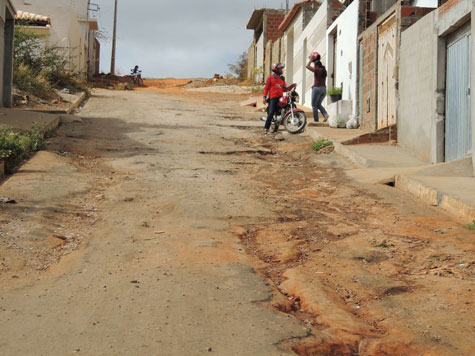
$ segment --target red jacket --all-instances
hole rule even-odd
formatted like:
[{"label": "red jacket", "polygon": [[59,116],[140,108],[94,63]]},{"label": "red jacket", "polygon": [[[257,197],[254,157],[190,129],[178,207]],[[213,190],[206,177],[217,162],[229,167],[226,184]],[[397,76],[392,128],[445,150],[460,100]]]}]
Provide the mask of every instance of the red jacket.
[{"label": "red jacket", "polygon": [[269,76],[266,83],[264,91],[264,97],[275,98],[279,98],[283,96],[284,89],[286,85],[285,81],[280,78],[281,77],[275,74],[274,74],[270,76]]}]

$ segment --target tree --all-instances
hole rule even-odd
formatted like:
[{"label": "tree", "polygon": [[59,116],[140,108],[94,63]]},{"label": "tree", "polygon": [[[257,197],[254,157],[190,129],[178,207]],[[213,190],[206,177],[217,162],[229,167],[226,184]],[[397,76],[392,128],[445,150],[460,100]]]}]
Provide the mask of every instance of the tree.
[{"label": "tree", "polygon": [[247,79],[248,59],[248,54],[247,52],[243,52],[239,57],[236,63],[230,64],[228,64],[228,67],[232,74],[236,76],[240,81],[243,81]]}]

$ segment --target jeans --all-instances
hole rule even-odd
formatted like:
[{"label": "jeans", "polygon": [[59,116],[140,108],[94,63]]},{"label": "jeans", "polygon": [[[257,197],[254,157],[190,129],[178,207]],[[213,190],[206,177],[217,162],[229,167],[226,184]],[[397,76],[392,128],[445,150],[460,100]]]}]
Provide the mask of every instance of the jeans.
[{"label": "jeans", "polygon": [[324,116],[328,115],[325,109],[322,105],[322,103],[327,93],[326,87],[322,86],[324,87],[313,87],[312,92],[312,103],[311,103],[313,111],[314,121],[317,122],[319,121],[318,113],[319,109],[323,116]]},{"label": "jeans", "polygon": [[268,114],[267,119],[265,125],[265,129],[268,130],[270,129],[272,118],[276,112],[278,107],[278,103],[280,99],[281,98],[271,98],[269,102],[268,110]]}]

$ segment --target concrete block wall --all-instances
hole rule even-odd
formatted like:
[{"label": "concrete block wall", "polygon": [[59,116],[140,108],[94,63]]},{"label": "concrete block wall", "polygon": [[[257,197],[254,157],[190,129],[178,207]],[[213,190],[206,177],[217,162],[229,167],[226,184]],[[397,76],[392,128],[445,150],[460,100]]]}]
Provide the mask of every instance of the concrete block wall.
[{"label": "concrete block wall", "polygon": [[248,50],[248,72],[247,70],[248,75],[248,79],[253,80],[254,78],[254,70],[256,62],[255,51],[255,41],[253,41]]},{"label": "concrete block wall", "polygon": [[281,44],[283,41],[281,37],[280,39],[276,40],[272,45],[271,58],[271,62],[273,63],[282,62],[280,63],[285,63],[282,58],[281,55]]},{"label": "concrete block wall", "polygon": [[271,68],[273,59],[272,58],[272,51],[273,43],[272,41],[268,41],[266,44],[265,51],[265,55],[264,53],[265,58],[264,63],[264,79],[268,77],[271,73]]}]

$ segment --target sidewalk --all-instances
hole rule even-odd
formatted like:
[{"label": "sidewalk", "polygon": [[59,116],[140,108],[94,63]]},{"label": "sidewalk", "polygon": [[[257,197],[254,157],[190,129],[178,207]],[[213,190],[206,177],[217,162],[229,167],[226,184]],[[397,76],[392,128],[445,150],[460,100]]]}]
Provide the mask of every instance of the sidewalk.
[{"label": "sidewalk", "polygon": [[363,130],[338,129],[326,127],[307,127],[307,133],[315,140],[324,138],[333,141],[336,152],[344,156],[354,163],[356,167],[347,171],[347,175],[359,182],[377,184],[388,184],[393,185],[398,189],[408,192],[431,205],[440,207],[464,221],[471,223],[475,218],[475,178],[473,174],[472,162],[470,158],[434,165],[418,160],[409,152],[398,146],[387,143],[376,143],[349,145],[344,143],[367,133]]},{"label": "sidewalk", "polygon": [[32,129],[34,123],[43,126],[43,125],[48,129],[52,129],[56,128],[59,124],[60,120],[60,115],[56,114],[51,114],[39,112],[31,111],[27,111],[16,109],[0,108],[0,126],[8,126],[15,130],[27,131]]}]

